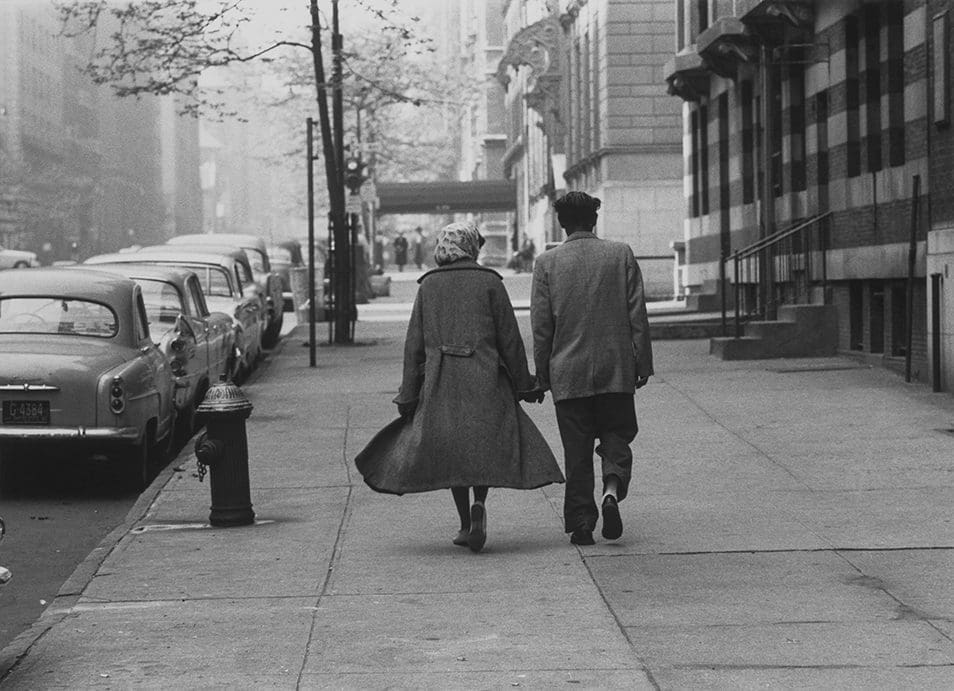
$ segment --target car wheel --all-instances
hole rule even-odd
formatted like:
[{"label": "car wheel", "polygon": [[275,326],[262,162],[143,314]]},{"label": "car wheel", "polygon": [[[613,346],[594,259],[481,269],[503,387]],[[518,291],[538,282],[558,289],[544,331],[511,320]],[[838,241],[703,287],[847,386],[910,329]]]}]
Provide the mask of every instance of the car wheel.
[{"label": "car wheel", "polygon": [[29,264],[27,262],[23,261],[19,261],[14,264],[13,268],[16,269],[24,269],[29,268]]},{"label": "car wheel", "polygon": [[180,447],[186,444],[191,437],[195,430],[196,424],[196,411],[197,401],[192,401],[186,405],[184,409],[178,411],[174,428],[174,436],[176,445]]},{"label": "car wheel", "polygon": [[277,321],[273,321],[266,332],[264,340],[264,346],[267,348],[272,348],[277,344],[280,338],[281,331],[283,324],[283,313],[279,312],[277,315]]}]

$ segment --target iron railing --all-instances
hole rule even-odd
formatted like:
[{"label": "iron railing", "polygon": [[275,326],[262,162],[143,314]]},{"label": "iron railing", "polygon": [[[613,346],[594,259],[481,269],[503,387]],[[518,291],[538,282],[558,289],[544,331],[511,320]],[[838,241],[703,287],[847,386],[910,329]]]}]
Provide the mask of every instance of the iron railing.
[{"label": "iron railing", "polygon": [[[741,337],[744,322],[757,318],[765,320],[774,319],[779,305],[818,302],[827,302],[827,255],[831,211],[804,220],[729,254],[725,261],[732,263],[733,273],[735,338]],[[723,306],[723,324],[727,317]]]}]

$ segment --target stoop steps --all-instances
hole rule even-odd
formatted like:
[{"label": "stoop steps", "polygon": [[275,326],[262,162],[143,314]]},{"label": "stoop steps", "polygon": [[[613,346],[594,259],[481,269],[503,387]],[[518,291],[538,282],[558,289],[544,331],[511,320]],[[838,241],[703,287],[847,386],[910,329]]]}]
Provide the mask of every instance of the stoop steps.
[{"label": "stoop steps", "polygon": [[835,355],[837,347],[837,313],[833,305],[823,305],[805,304],[781,306],[778,311],[778,321],[751,321],[744,325],[745,333],[741,338],[727,337],[715,337],[710,339],[710,354],[718,356],[723,360],[737,360],[805,357],[823,357]]}]

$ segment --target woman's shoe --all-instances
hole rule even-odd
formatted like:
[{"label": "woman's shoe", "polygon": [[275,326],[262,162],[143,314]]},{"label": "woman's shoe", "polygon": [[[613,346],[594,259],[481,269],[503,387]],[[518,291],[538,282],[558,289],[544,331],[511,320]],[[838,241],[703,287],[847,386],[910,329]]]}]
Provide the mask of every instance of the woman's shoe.
[{"label": "woman's shoe", "polygon": [[453,544],[459,546],[468,546],[469,542],[469,529],[461,529],[453,540]]},{"label": "woman's shoe", "polygon": [[480,552],[486,541],[486,515],[483,503],[474,503],[471,508],[471,526],[468,536],[467,543],[470,549],[475,552]]}]

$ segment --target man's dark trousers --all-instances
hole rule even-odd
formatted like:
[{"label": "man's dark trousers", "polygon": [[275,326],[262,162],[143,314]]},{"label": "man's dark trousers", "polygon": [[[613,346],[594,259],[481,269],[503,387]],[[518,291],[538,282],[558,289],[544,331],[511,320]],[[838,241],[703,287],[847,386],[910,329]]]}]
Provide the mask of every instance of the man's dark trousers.
[{"label": "man's dark trousers", "polygon": [[565,531],[569,533],[582,526],[594,531],[599,515],[599,510],[594,500],[594,468],[593,455],[595,439],[600,439],[595,451],[601,457],[602,479],[615,474],[618,478],[617,499],[621,501],[626,497],[631,476],[633,458],[630,446],[638,431],[634,395],[630,393],[608,393],[587,397],[562,400],[555,403],[557,421],[564,450],[566,482],[564,508]]}]

